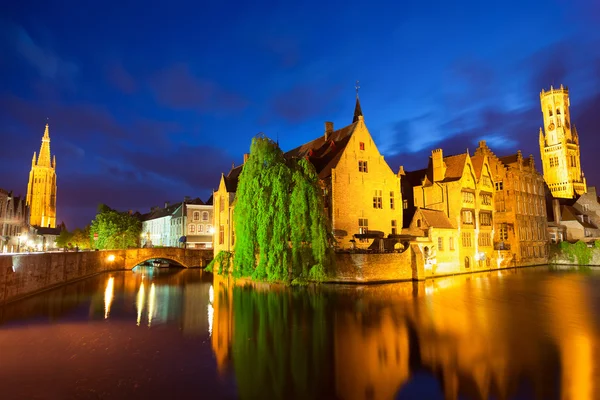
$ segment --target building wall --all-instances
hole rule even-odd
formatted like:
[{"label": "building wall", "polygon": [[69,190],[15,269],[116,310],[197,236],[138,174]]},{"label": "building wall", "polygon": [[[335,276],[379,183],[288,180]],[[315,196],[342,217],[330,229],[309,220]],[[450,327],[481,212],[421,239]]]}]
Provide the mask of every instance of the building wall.
[{"label": "building wall", "polygon": [[214,228],[214,222],[213,205],[186,204],[186,219],[187,223],[186,230],[186,236],[188,239],[186,243],[188,248],[212,248],[213,244]]},{"label": "building wall", "polygon": [[150,242],[153,246],[170,246],[171,240],[171,215],[167,215],[167,216],[156,218],[142,222],[142,246],[143,246]]},{"label": "building wall", "polygon": [[[402,225],[402,198],[400,190],[400,179],[391,169],[377,148],[362,118],[360,116],[356,127],[336,166],[332,171],[331,188],[331,211],[332,227],[335,232],[339,247],[343,249],[352,247],[352,239],[354,234],[365,233],[359,225],[360,220],[368,222],[365,226],[367,231],[382,231],[386,236],[392,232],[392,220],[396,225],[396,232],[400,233]],[[357,239],[356,247],[368,247],[372,240],[362,241]],[[359,162],[367,162],[367,171],[362,173],[359,169]]]},{"label": "building wall", "polygon": [[586,192],[586,183],[581,171],[579,139],[572,125],[569,108],[570,104],[568,89],[562,86],[558,89],[552,88],[548,91],[542,91],[540,95],[541,111],[542,109],[545,135],[540,129],[540,151],[542,162],[544,178],[553,196],[557,198],[573,198],[575,193],[582,194]]},{"label": "building wall", "polygon": [[335,269],[328,280],[330,282],[377,282],[411,280],[421,280],[425,278],[423,268],[422,256],[418,248],[412,246],[402,253],[371,254],[335,253]]},{"label": "building wall", "polygon": [[491,176],[495,186],[494,197],[494,229],[493,242],[497,257],[508,260],[519,265],[542,264],[547,261],[547,247],[548,235],[545,196],[542,176],[535,168],[533,156],[524,160],[519,150],[516,155],[514,162],[503,163],[487,146],[485,141],[481,141],[475,152],[476,155],[483,155],[487,156],[490,167]]},{"label": "building wall", "polygon": [[588,187],[587,192],[579,197],[578,201],[573,205],[577,210],[586,215],[590,218],[591,222],[598,227],[600,227],[600,204],[598,201],[597,192],[595,187]]},{"label": "building wall", "polygon": [[232,207],[233,198],[235,194],[227,192],[224,178],[222,177],[218,190],[213,193],[214,219],[214,236],[213,234],[214,252],[215,256],[221,251],[233,251],[234,241],[235,239],[233,233],[234,227],[232,215],[233,215],[233,205]]}]

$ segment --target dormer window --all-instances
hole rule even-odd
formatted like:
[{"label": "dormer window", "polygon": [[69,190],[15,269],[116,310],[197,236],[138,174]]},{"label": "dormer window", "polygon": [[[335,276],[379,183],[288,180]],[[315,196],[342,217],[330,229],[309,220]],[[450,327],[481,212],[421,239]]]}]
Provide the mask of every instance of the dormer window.
[{"label": "dormer window", "polygon": [[365,150],[365,146],[364,142],[360,142],[359,145],[360,150]]}]

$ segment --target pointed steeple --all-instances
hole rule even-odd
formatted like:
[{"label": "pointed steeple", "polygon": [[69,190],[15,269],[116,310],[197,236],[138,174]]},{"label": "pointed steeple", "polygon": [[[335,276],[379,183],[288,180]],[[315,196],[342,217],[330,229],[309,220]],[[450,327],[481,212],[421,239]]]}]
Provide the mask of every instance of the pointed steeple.
[{"label": "pointed steeple", "polygon": [[36,165],[36,161],[37,155],[35,151],[32,159],[32,167]]},{"label": "pointed steeple", "polygon": [[48,122],[45,127],[45,131],[43,136],[37,164],[38,166],[47,167],[51,167],[50,145],[49,128]]},{"label": "pointed steeple", "polygon": [[363,117],[363,115],[359,99],[359,95],[358,92],[360,87],[359,85],[359,81],[356,81],[356,87],[355,85],[356,91],[356,101],[353,119],[353,123],[357,122],[360,118],[358,117]]}]

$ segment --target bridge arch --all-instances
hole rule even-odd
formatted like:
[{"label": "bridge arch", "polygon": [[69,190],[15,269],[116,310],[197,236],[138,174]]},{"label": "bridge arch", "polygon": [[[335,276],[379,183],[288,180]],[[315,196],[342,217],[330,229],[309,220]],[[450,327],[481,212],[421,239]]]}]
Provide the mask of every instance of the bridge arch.
[{"label": "bridge arch", "polygon": [[193,249],[171,248],[168,247],[164,248],[145,248],[129,249],[125,251],[124,269],[132,269],[136,266],[151,259],[162,259],[175,262],[186,268],[199,267],[205,267],[212,258],[213,254],[212,249]]}]

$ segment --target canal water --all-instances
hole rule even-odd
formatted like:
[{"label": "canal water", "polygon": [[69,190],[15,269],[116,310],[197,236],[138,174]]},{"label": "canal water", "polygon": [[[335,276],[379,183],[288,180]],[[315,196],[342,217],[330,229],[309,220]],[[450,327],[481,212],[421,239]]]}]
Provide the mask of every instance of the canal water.
[{"label": "canal water", "polygon": [[363,286],[351,285],[292,288],[231,282],[198,270],[137,268],[133,271],[104,274],[0,307],[0,399],[151,399],[217,398],[269,399],[600,399],[600,274],[593,271],[556,271],[547,266],[442,278],[422,283],[403,283]]}]

